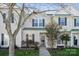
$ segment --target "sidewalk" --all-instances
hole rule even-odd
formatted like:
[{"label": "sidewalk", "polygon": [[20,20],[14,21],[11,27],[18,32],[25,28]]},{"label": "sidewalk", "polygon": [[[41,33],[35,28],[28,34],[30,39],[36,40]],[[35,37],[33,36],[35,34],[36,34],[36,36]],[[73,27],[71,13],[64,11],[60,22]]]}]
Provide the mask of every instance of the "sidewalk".
[{"label": "sidewalk", "polygon": [[46,48],[44,47],[40,47],[39,52],[39,56],[50,56],[50,54]]}]

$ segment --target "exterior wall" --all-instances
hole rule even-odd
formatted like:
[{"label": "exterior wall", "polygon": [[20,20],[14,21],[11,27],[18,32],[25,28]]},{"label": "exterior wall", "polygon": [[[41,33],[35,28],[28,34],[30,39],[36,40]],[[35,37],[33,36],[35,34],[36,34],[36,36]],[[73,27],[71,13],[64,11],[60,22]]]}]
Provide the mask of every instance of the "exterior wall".
[{"label": "exterior wall", "polygon": [[22,35],[21,32],[21,28],[17,35],[16,40],[16,45],[19,47],[21,47],[21,43],[22,39],[21,40]]}]

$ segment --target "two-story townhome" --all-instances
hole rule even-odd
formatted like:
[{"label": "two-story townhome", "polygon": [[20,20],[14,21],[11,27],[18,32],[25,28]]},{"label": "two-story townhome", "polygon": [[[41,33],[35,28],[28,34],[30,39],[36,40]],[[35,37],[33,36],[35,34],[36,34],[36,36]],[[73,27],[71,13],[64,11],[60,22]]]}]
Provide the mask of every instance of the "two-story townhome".
[{"label": "two-story townhome", "polygon": [[[51,48],[49,41],[48,43],[49,38],[47,37],[45,33],[46,33],[46,31],[45,26],[52,20],[49,18],[53,17],[53,20],[57,22],[56,23],[62,26],[61,32],[62,30],[62,32],[66,30],[69,34],[70,36],[70,42],[69,40],[67,45],[71,47],[79,47],[79,11],[74,8],[75,7],[69,6],[68,7],[62,8],[58,10],[55,10],[46,12],[42,15],[37,16],[32,19],[28,19],[22,27],[19,32],[16,39],[16,44],[18,47],[22,47],[26,45],[26,44],[22,44],[23,40],[24,41],[27,43],[29,39],[30,40],[33,40],[33,42],[38,42],[40,47],[40,45],[43,45],[47,48]],[[0,16],[0,47],[8,47],[9,45],[9,39],[5,28],[4,21],[5,20],[2,20],[1,14]],[[17,22],[15,20],[19,17],[15,14],[12,20],[12,30],[15,30]],[[54,45],[54,48],[57,48],[57,46],[65,45],[64,44],[61,40],[59,37]],[[5,18],[7,13],[7,8],[2,8],[2,11],[5,13],[3,14]]]}]

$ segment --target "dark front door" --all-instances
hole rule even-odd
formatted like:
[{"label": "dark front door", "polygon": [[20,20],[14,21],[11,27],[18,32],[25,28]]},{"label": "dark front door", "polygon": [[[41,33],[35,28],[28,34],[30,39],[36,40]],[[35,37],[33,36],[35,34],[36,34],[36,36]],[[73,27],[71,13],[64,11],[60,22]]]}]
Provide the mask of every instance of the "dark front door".
[{"label": "dark front door", "polygon": [[78,39],[74,40],[74,45],[77,45],[77,40]]},{"label": "dark front door", "polygon": [[74,45],[78,46],[77,45],[77,39],[74,35]]}]

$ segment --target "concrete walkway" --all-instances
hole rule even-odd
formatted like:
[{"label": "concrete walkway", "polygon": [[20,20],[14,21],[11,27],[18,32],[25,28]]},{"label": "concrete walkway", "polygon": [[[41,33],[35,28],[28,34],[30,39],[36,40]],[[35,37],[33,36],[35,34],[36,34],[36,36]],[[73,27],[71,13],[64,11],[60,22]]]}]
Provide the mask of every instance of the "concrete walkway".
[{"label": "concrete walkway", "polygon": [[40,47],[39,52],[39,56],[50,56],[50,55],[48,51],[45,47]]}]

